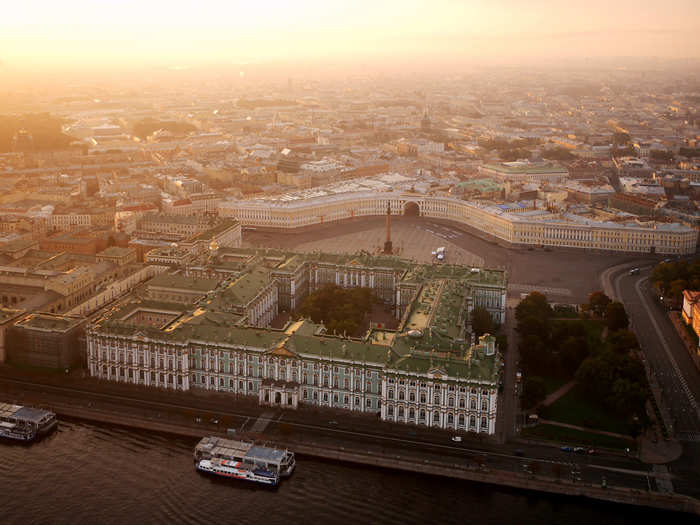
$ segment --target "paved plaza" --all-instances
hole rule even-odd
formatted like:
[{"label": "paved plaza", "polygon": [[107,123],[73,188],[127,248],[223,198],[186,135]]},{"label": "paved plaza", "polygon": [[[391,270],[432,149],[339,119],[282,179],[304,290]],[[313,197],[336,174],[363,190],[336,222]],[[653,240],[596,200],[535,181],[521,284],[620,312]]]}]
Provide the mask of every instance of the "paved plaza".
[{"label": "paved plaza", "polygon": [[[623,262],[653,260],[647,256],[592,252],[583,250],[535,247],[531,248],[509,246],[486,235],[449,222],[423,218],[392,217],[391,234],[395,255],[422,263],[437,262],[431,252],[443,245],[446,249],[446,263],[451,263],[508,270],[509,299],[516,304],[521,294],[536,290],[546,294],[551,301],[578,303],[586,302],[589,292],[601,289],[599,275],[607,268]],[[270,233],[259,231],[246,231],[243,237],[244,245],[310,252],[354,253],[362,249],[376,254],[382,250],[386,234],[385,217],[368,217],[313,227],[299,232]]]}]

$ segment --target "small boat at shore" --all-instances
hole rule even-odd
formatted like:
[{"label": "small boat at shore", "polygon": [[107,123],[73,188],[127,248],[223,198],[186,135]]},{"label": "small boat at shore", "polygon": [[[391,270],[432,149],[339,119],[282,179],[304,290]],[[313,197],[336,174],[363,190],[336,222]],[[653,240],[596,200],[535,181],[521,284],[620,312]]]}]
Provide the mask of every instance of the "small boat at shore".
[{"label": "small boat at shore", "polygon": [[245,480],[271,486],[276,486],[282,478],[290,476],[295,468],[295,458],[293,453],[289,451],[256,445],[251,442],[232,440],[211,436],[202,439],[195,448],[194,459],[198,471],[222,477]]},{"label": "small boat at shore", "polygon": [[56,415],[52,412],[46,410],[5,403],[0,403],[0,438],[4,438],[27,442],[31,442],[39,436],[51,432],[57,425]]}]

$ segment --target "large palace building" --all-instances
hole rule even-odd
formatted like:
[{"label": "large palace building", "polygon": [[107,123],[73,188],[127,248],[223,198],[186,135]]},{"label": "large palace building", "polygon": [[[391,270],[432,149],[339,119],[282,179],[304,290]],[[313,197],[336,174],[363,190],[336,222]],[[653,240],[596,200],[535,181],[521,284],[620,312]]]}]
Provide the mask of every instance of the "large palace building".
[{"label": "large palace building", "polygon": [[307,198],[274,199],[264,198],[255,200],[222,202],[219,208],[220,215],[234,217],[245,227],[275,230],[286,230],[366,216],[385,215],[388,205],[394,214],[422,216],[453,221],[473,228],[515,245],[538,245],[566,247],[605,251],[685,255],[695,253],[698,234],[697,229],[677,223],[631,220],[624,222],[600,221],[562,212],[557,213],[546,210],[530,210],[516,213],[508,207],[462,200],[444,195],[421,194],[410,192],[380,192],[358,191],[352,192],[320,195]]},{"label": "large palace building", "polygon": [[[449,265],[421,265],[389,256],[312,254],[232,249],[220,251],[207,267],[188,268],[176,274],[160,275],[140,292],[142,296],[96,320],[87,330],[88,364],[91,375],[103,379],[178,390],[203,389],[256,397],[262,405],[295,408],[301,404],[377,413],[384,420],[494,434],[501,360],[493,336],[486,335],[474,342],[468,314],[477,305],[488,309],[496,321],[505,321],[506,272]],[[323,325],[307,319],[291,320],[279,328],[270,327],[280,310],[293,311],[307,294],[325,285],[371,288],[395,319],[391,329],[372,322],[361,337],[330,334]]]}]

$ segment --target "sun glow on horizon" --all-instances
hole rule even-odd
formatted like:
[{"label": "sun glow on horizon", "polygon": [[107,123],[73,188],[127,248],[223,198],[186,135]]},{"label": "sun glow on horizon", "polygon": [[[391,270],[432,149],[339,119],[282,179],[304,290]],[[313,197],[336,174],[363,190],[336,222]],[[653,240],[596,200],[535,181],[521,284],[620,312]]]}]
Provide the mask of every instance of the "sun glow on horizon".
[{"label": "sun glow on horizon", "polygon": [[670,0],[663,5],[640,6],[638,1],[623,0],[612,5],[604,0],[592,0],[584,5],[571,5],[553,0],[488,0],[382,1],[357,0],[353,2],[263,0],[251,1],[223,1],[203,0],[105,1],[69,0],[62,2],[30,0],[6,5],[0,23],[0,60],[18,66],[73,64],[143,63],[178,64],[311,58],[372,58],[413,57],[422,60],[439,57],[558,56],[700,56],[700,38],[695,30],[700,12],[700,3],[689,0]]}]

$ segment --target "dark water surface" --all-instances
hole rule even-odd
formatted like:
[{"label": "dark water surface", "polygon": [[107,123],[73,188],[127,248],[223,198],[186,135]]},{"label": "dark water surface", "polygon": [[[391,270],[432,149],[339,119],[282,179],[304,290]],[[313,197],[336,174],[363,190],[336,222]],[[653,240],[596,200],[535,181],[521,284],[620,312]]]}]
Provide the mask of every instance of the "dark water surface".
[{"label": "dark water surface", "polygon": [[569,525],[638,524],[671,519],[674,524],[692,521],[690,517],[647,510],[522,492],[460,481],[298,458],[296,473],[275,490],[243,482],[207,477],[195,471],[192,456],[195,440],[74,421],[61,421],[57,432],[30,446],[0,441],[0,524],[51,523],[234,523],[238,524],[343,523],[458,523],[499,524],[560,523]]}]

